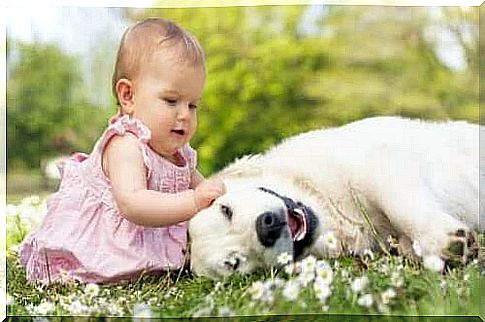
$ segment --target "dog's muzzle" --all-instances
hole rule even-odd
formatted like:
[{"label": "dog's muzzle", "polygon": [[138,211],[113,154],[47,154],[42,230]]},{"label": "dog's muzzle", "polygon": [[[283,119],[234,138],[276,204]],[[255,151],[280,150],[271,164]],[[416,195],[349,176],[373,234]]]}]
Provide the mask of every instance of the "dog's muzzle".
[{"label": "dog's muzzle", "polygon": [[273,246],[281,235],[283,229],[288,229],[289,233],[294,245],[294,257],[295,259],[302,255],[305,248],[313,243],[315,231],[319,223],[317,218],[311,208],[298,201],[295,201],[289,197],[283,196],[265,187],[258,187],[262,191],[271,194],[283,200],[288,213],[288,217],[284,213],[266,212],[258,216],[256,223],[256,230],[258,238],[262,245],[266,247]]}]

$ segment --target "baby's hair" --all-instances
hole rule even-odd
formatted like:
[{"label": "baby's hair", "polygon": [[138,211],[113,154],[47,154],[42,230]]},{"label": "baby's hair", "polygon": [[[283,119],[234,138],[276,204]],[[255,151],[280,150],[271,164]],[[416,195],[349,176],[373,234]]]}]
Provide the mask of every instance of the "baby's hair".
[{"label": "baby's hair", "polygon": [[116,92],[116,85],[119,80],[123,78],[132,80],[136,77],[141,65],[145,62],[150,59],[152,54],[162,48],[170,48],[175,49],[181,60],[194,65],[199,65],[205,68],[205,60],[203,51],[197,40],[194,37],[172,22],[161,18],[148,18],[132,26],[125,31],[120,42],[115,65],[112,81],[112,90],[118,104],[120,106]]}]

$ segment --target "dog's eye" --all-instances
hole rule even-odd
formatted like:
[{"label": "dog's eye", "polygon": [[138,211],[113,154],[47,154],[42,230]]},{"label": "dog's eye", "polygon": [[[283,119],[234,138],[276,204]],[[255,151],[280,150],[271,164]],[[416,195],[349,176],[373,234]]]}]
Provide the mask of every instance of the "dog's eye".
[{"label": "dog's eye", "polygon": [[221,205],[220,208],[220,209],[222,213],[226,218],[230,220],[232,218],[233,212],[231,208],[229,206],[225,205]]}]

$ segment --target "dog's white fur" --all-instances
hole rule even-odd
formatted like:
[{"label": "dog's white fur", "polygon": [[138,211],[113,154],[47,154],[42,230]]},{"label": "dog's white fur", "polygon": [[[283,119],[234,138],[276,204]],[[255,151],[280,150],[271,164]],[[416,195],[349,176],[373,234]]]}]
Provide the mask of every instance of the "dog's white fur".
[{"label": "dog's white fur", "polygon": [[[217,174],[226,183],[227,193],[216,200],[212,206],[202,211],[191,220],[189,227],[191,239],[191,264],[195,273],[214,277],[227,275],[235,270],[248,274],[258,268],[273,265],[279,253],[293,251],[291,239],[282,237],[273,247],[263,247],[256,236],[255,221],[257,216],[264,212],[285,208],[282,200],[256,188],[266,187],[280,194],[302,202],[313,209],[320,222],[316,239],[305,252],[320,257],[337,256],[348,251],[359,253],[386,243],[389,236],[398,238],[400,251],[413,256],[413,243],[420,246],[423,256],[432,255],[443,256],[450,242],[461,238],[456,231],[484,228],[479,226],[479,181],[483,173],[479,160],[479,126],[463,122],[426,122],[395,117],[376,117],[362,120],[337,128],[313,131],[290,138],[264,154],[240,159]],[[329,248],[323,241],[323,236],[331,230],[339,240],[336,248]],[[231,208],[232,216],[230,220],[221,213],[221,205]],[[238,260],[237,268],[231,264]],[[366,213],[371,223],[366,222]]]}]

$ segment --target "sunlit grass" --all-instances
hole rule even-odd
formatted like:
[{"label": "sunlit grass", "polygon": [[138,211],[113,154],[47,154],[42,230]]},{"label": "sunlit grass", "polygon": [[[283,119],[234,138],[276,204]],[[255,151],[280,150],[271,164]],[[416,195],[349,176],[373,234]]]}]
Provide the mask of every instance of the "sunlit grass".
[{"label": "sunlit grass", "polygon": [[247,276],[234,275],[224,280],[216,281],[191,275],[187,270],[169,273],[160,277],[143,276],[137,281],[100,286],[75,282],[45,286],[27,283],[24,269],[19,265],[16,247],[28,229],[36,225],[31,214],[43,209],[43,200],[33,197],[14,207],[10,207],[8,216],[7,293],[7,315],[91,316],[189,317],[208,316],[247,316],[267,314],[368,314],[391,315],[478,315],[484,299],[480,291],[480,285],[484,285],[484,277],[480,262],[476,260],[465,267],[460,267],[442,274],[423,268],[421,264],[404,258],[370,253],[362,258],[345,257],[338,260],[318,261],[311,257],[299,263],[289,263],[286,268],[270,270]]}]

